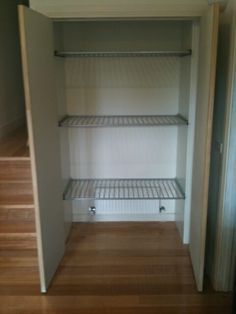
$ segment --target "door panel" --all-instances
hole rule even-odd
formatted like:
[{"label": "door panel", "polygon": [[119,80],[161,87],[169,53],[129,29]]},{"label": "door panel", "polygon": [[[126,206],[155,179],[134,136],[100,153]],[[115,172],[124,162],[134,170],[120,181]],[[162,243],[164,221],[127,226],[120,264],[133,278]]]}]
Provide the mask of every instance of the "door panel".
[{"label": "door panel", "polygon": [[197,287],[200,292],[203,288],[203,280],[205,256],[206,228],[207,219],[208,197],[210,157],[214,99],[216,66],[217,44],[218,33],[219,13],[219,4],[212,4],[209,8],[207,13],[201,18],[200,25],[200,36],[199,59],[197,98],[196,121],[196,125],[193,167],[192,198],[191,220],[190,227],[190,251]]},{"label": "door panel", "polygon": [[53,45],[53,32],[52,21],[49,19],[23,6],[19,6],[19,19],[23,72],[26,108],[30,148],[34,195],[34,199],[36,210],[36,224],[39,264],[41,287],[41,292],[46,292],[48,286],[63,255],[65,246],[65,237],[62,196],[62,184],[60,174],[60,152],[59,133],[57,125],[57,108],[55,87]]}]

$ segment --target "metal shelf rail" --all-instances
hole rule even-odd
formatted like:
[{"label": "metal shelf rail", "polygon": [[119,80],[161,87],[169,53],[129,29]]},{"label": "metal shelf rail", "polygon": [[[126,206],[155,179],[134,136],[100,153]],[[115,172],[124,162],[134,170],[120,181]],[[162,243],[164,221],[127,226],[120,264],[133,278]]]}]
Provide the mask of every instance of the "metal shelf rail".
[{"label": "metal shelf rail", "polygon": [[145,127],[166,126],[187,125],[188,121],[180,115],[160,115],[138,116],[99,116],[90,115],[86,116],[67,116],[62,119],[59,123],[60,127],[116,127]]},{"label": "metal shelf rail", "polygon": [[63,196],[64,200],[81,200],[85,199],[100,200],[136,200],[159,199],[168,200],[185,199],[185,195],[177,179],[76,179],[71,179],[67,187]]},{"label": "metal shelf rail", "polygon": [[191,49],[187,50],[181,51],[116,51],[64,51],[55,51],[54,54],[57,57],[182,57],[191,55],[192,53]]}]

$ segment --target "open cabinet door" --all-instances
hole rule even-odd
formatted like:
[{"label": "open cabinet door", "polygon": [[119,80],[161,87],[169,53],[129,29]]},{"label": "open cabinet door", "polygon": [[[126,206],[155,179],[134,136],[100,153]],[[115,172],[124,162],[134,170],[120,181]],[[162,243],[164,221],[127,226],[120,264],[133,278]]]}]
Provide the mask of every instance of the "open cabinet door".
[{"label": "open cabinet door", "polygon": [[26,109],[32,170],[34,196],[36,219],[37,240],[39,265],[41,285],[41,291],[45,293],[64,253],[65,245],[65,237],[63,211],[60,160],[60,148],[59,135],[57,119],[58,116],[57,111],[54,70],[53,28],[52,23],[49,19],[23,6],[19,6],[19,21],[24,83]]},{"label": "open cabinet door", "polygon": [[197,98],[196,121],[196,125],[193,167],[192,196],[191,222],[190,225],[190,252],[193,268],[198,290],[202,292],[203,286],[205,256],[206,228],[207,220],[208,196],[209,179],[211,142],[212,132],[213,114],[216,68],[217,45],[219,16],[219,5],[215,3],[210,6],[206,15],[201,18],[200,25],[200,36],[199,59]]}]

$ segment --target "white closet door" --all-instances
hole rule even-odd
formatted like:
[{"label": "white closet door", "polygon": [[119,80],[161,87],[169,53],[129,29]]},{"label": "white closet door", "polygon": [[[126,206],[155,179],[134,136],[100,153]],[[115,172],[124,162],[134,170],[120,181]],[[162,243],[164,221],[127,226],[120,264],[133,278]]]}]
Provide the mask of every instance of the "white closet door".
[{"label": "white closet door", "polygon": [[38,252],[41,286],[41,291],[45,293],[63,255],[65,247],[65,236],[63,212],[62,187],[60,173],[60,151],[59,134],[57,124],[57,112],[56,95],[54,83],[53,29],[51,20],[23,6],[19,6],[19,21],[23,69],[25,96],[28,127],[32,168],[34,196],[36,211],[36,223]]},{"label": "white closet door", "polygon": [[200,56],[199,61],[198,77],[197,100],[196,125],[193,170],[192,195],[191,224],[190,222],[190,251],[197,287],[200,292],[203,288],[203,282],[205,255],[206,229],[207,218],[208,198],[209,176],[211,143],[213,112],[215,82],[216,66],[217,44],[219,16],[219,4],[212,4],[209,8],[207,13],[201,18],[200,27],[200,43],[199,52]]}]

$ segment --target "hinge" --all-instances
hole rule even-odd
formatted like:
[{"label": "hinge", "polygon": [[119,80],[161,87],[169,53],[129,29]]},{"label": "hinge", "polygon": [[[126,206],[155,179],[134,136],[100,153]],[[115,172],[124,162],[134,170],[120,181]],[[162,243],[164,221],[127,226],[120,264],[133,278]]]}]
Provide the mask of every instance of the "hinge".
[{"label": "hinge", "polygon": [[219,154],[223,154],[223,143],[219,141],[217,141],[216,144],[216,148],[219,153]]}]

